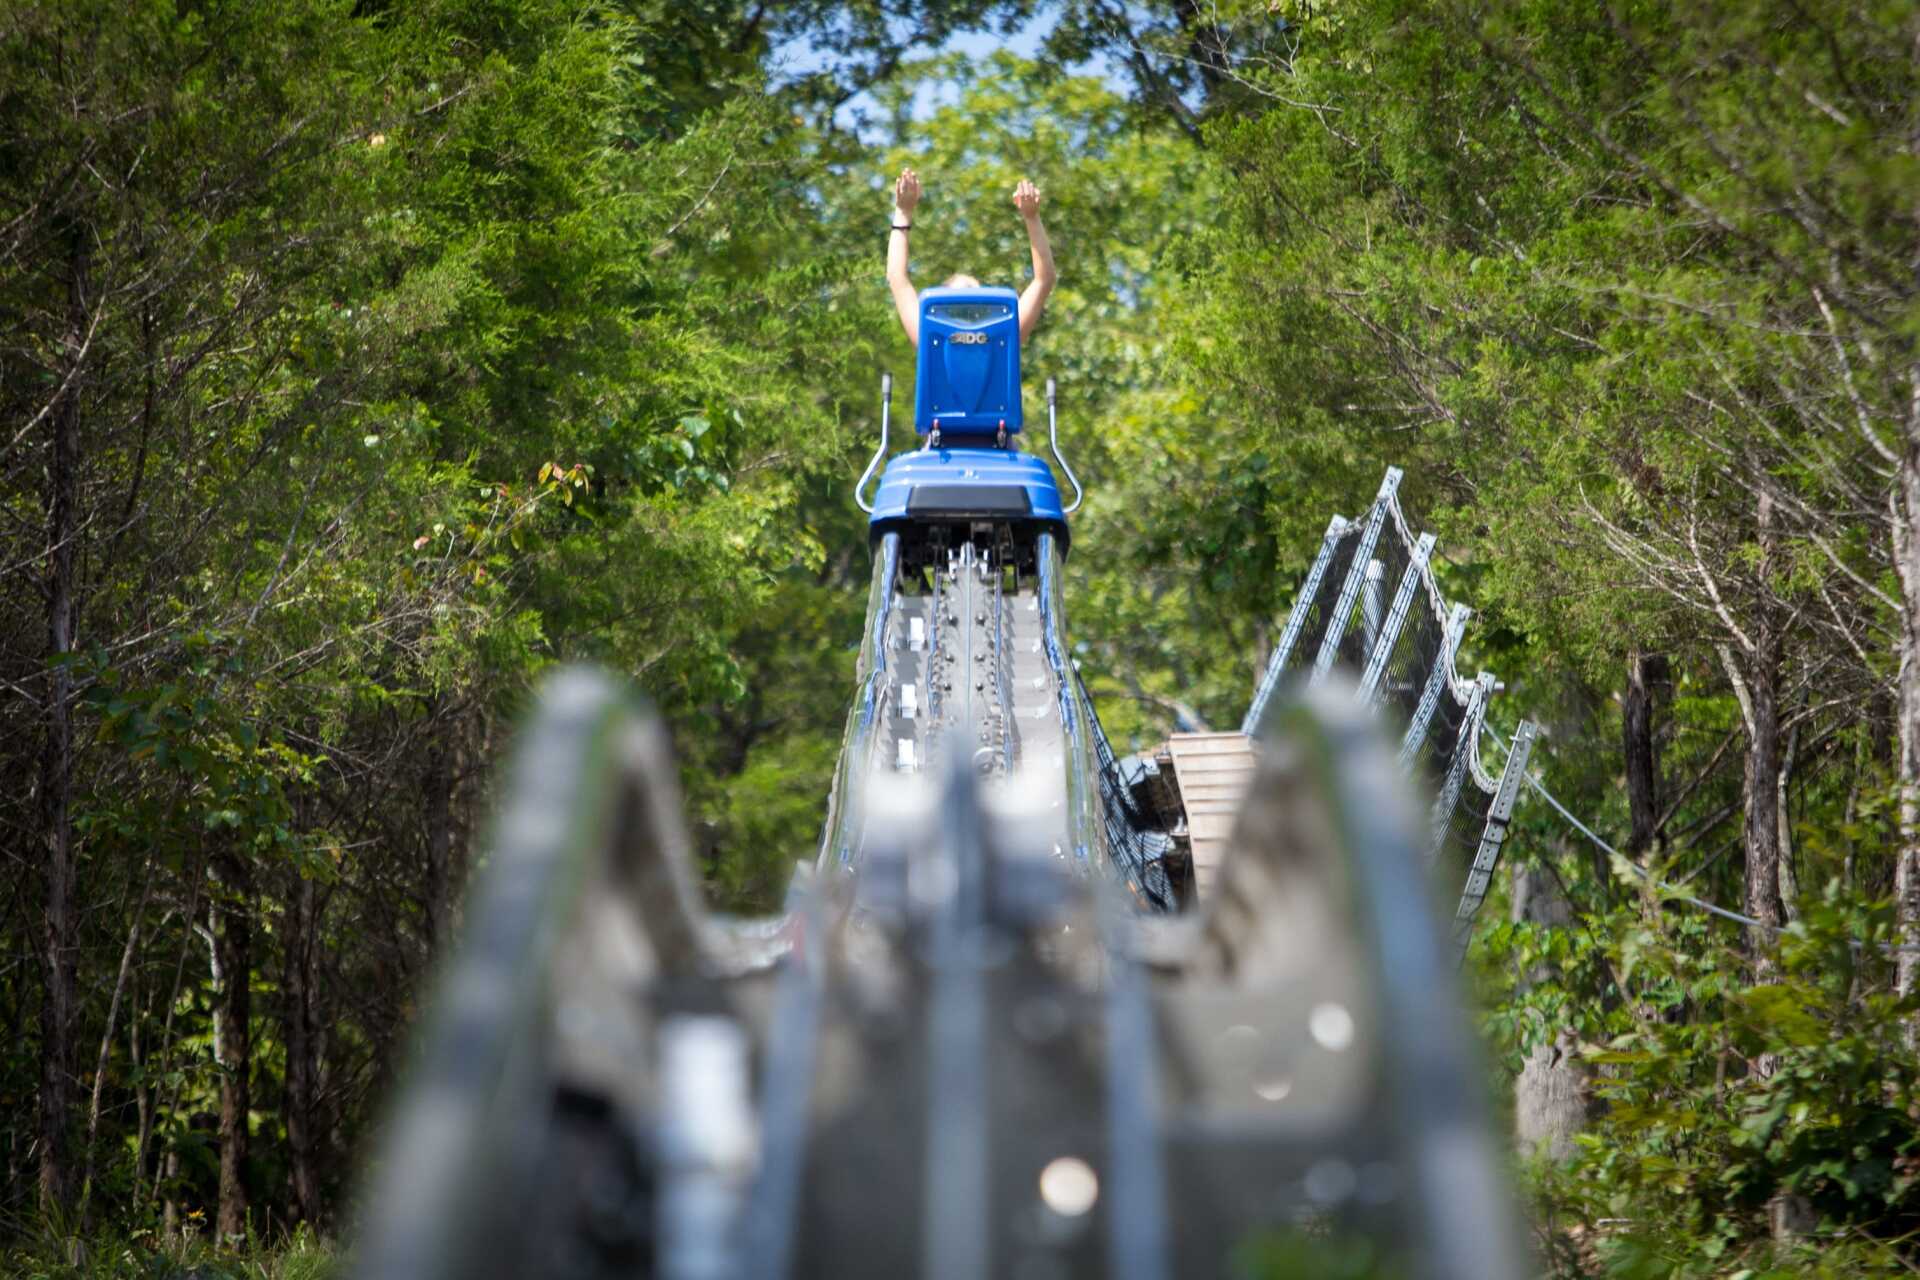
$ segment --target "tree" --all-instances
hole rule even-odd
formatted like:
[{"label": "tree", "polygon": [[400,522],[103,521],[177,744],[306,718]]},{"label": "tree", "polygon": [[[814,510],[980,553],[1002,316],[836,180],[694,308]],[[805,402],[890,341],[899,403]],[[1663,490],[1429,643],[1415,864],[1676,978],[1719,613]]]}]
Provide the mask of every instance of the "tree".
[{"label": "tree", "polygon": [[[1235,62],[1230,76],[1264,108],[1213,124],[1207,142],[1234,175],[1231,220],[1193,246],[1178,353],[1231,419],[1221,438],[1234,466],[1315,513],[1338,509],[1383,460],[1409,465],[1411,493],[1459,550],[1453,573],[1491,618],[1516,694],[1565,733],[1550,759],[1556,786],[1591,815],[1623,814],[1634,850],[1659,849],[1649,868],[1737,898],[1759,925],[1745,941],[1754,979],[1780,981],[1781,929],[1822,899],[1829,875],[1869,898],[1891,878],[1910,884],[1912,859],[1862,861],[1878,836],[1855,820],[1893,741],[1892,690],[1911,650],[1896,562],[1905,532],[1896,437],[1910,404],[1912,311],[1907,181],[1912,143],[1912,15],[1818,7],[1786,16],[1764,6],[1588,9],[1532,2],[1409,14],[1390,5],[1293,12],[1300,43],[1287,58]],[[1660,652],[1672,672],[1672,797],[1654,809],[1646,692],[1620,672]],[[1648,985],[1595,966],[1556,982],[1593,1006],[1654,1018]],[[1605,738],[1634,743],[1636,781],[1622,798],[1614,754],[1598,747],[1603,690],[1624,684],[1628,719]],[[1610,868],[1599,858],[1567,866],[1576,909],[1610,922]],[[1758,1075],[1784,1059],[1759,1036],[1744,1041]],[[1830,834],[1846,813],[1850,844],[1843,860]],[[1737,793],[1723,773],[1726,759],[1743,762]]]},{"label": "tree", "polygon": [[[738,687],[730,640],[788,564],[815,562],[798,504],[808,474],[837,466],[847,438],[820,387],[859,349],[847,316],[816,303],[840,284],[835,261],[801,242],[807,167],[790,118],[741,88],[762,77],[754,47],[696,78],[675,62],[694,16],[676,6],[514,3],[351,8],[314,5],[122,11],[103,5],[21,10],[1,41],[0,162],[9,177],[4,213],[4,547],[5,607],[0,662],[21,698],[5,708],[8,779],[5,822],[39,853],[32,913],[16,891],[7,939],[24,946],[23,920],[46,919],[35,983],[2,982],[9,1017],[41,1010],[40,1052],[7,1060],[8,1096],[37,1098],[36,1126],[14,1125],[10,1161],[34,1152],[48,1209],[75,1205],[77,1116],[91,1112],[89,1152],[111,1151],[130,1129],[132,1161],[102,1169],[90,1206],[212,1207],[223,1233],[283,1199],[321,1219],[412,1012],[412,984],[457,924],[452,904],[498,733],[530,675],[559,656],[592,655],[627,666],[676,709]],[[95,956],[130,939],[124,983],[100,991]],[[277,1032],[248,1001],[261,976],[284,984]],[[99,1069],[75,1082],[98,1032]]]}]

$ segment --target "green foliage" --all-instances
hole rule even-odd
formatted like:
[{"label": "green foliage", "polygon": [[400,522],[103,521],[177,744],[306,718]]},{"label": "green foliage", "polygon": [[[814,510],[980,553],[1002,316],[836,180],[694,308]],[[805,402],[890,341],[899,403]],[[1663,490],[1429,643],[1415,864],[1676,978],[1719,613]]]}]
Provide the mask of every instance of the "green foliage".
[{"label": "green foliage", "polygon": [[1665,908],[1652,888],[1610,912],[1581,915],[1569,929],[1510,923],[1483,930],[1475,947],[1481,975],[1499,989],[1484,1022],[1511,1072],[1535,1049],[1571,1027],[1597,1103],[1595,1117],[1566,1165],[1535,1162],[1530,1179],[1548,1224],[1571,1224],[1606,1275],[1722,1275],[1742,1266],[1791,1265],[1791,1274],[1841,1274],[1813,1269],[1813,1245],[1773,1261],[1767,1214],[1777,1196],[1803,1197],[1818,1222],[1815,1239],[1846,1241],[1854,1266],[1894,1267],[1896,1247],[1920,1225],[1920,1140],[1911,1123],[1917,1073],[1904,1039],[1916,1002],[1884,993],[1892,915],[1885,904],[1864,905],[1831,883],[1770,950],[1771,980],[1754,984],[1751,958],[1729,928],[1686,909]]},{"label": "green foliage", "polygon": [[1323,1228],[1267,1233],[1247,1242],[1235,1254],[1235,1274],[1269,1280],[1396,1280],[1408,1273],[1408,1259],[1391,1256],[1378,1241],[1356,1233],[1345,1233]]},{"label": "green foliage", "polygon": [[[74,724],[70,814],[79,912],[77,1022],[66,1050],[92,1083],[93,1044],[106,1040],[101,1114],[67,1124],[95,1214],[212,1211],[219,1087],[240,1071],[252,1078],[254,1153],[242,1176],[256,1202],[286,1209],[291,1125],[318,1135],[306,1158],[325,1214],[412,1015],[413,982],[448,935],[498,738],[533,675],[554,660],[591,656],[634,673],[669,712],[688,721],[740,701],[751,675],[736,642],[785,580],[823,570],[823,545],[805,508],[832,478],[838,500],[851,433],[830,390],[867,350],[861,314],[834,301],[854,278],[850,262],[812,238],[814,165],[795,117],[770,98],[746,8],[531,0],[360,6],[317,0],[289,5],[17,5],[0,30],[0,157],[9,188],[0,370],[7,590],[0,645],[10,687],[40,691],[4,708],[8,827],[53,838],[35,786],[56,703]],[[693,787],[712,811],[737,815],[740,840],[711,846],[715,885],[745,902],[775,900],[817,793],[781,781],[824,772],[819,735],[777,742],[742,786],[778,803],[731,799],[716,775]],[[60,470],[74,495],[72,594],[81,603],[80,648],[49,654],[47,478]],[[0,1071],[15,1167],[31,1166],[39,1053],[20,1037]],[[32,1026],[40,997],[28,911],[10,925],[0,1008],[15,1031]],[[249,1063],[215,1062],[215,1012],[256,980]],[[253,924],[238,979],[213,972],[204,913],[210,905]],[[9,900],[25,910],[45,889],[23,859]],[[301,1041],[307,1093],[294,1093],[294,1018],[323,1030]]]},{"label": "green foliage", "polygon": [[[1768,5],[1583,7],[1530,1],[1484,5],[1294,7],[1296,45],[1232,67],[1234,102],[1204,134],[1231,180],[1222,217],[1181,246],[1173,351],[1191,394],[1205,398],[1212,456],[1245,496],[1213,513],[1216,552],[1278,535],[1278,564],[1310,555],[1326,515],[1355,510],[1388,462],[1409,469],[1403,499],[1442,533],[1445,584],[1480,611],[1468,654],[1509,681],[1494,722],[1533,716],[1547,731],[1536,761],[1556,793],[1605,834],[1632,830],[1617,697],[1630,663],[1657,654],[1667,675],[1654,695],[1652,848],[1634,851],[1660,883],[1788,923],[1776,952],[1592,857],[1555,815],[1524,801],[1507,848],[1532,859],[1574,912],[1569,926],[1488,922],[1479,941],[1490,1031],[1509,1081],[1535,1053],[1584,1055],[1599,1112],[1571,1165],[1537,1172],[1562,1271],[1634,1274],[1842,1273],[1899,1266],[1912,1223],[1910,1005],[1891,998],[1889,894],[1898,839],[1891,813],[1895,668],[1913,641],[1902,631],[1895,423],[1906,421],[1915,298],[1892,264],[1912,238],[1886,219],[1911,168],[1912,17],[1815,5],[1785,24]],[[1829,1258],[1770,1242],[1765,1209],[1783,1195],[1810,1202]],[[1777,841],[1779,900],[1757,875]]]},{"label": "green foliage", "polygon": [[129,1236],[106,1233],[48,1236],[12,1247],[0,1255],[7,1274],[20,1280],[295,1280],[330,1280],[343,1271],[333,1246],[302,1229],[275,1243],[252,1238],[238,1251],[217,1250],[192,1237],[157,1242],[148,1231]]},{"label": "green foliage", "polygon": [[[1025,235],[1008,204],[1013,185],[1023,175],[1038,180],[1061,279],[1024,358],[1031,449],[1045,426],[1038,392],[1048,375],[1059,380],[1063,447],[1089,495],[1075,526],[1077,553],[1067,562],[1079,656],[1119,742],[1163,734],[1183,712],[1228,720],[1244,704],[1249,612],[1264,615],[1273,600],[1272,543],[1265,534],[1241,542],[1226,525],[1244,511],[1239,481],[1220,460],[1200,401],[1171,387],[1166,335],[1177,326],[1164,263],[1219,199],[1221,179],[1184,138],[1143,124],[1134,104],[1100,81],[1001,53],[974,65],[952,58],[909,66],[880,96],[895,124],[890,144],[848,178],[862,216],[884,207],[883,180],[910,162],[928,185],[913,243],[916,278],[926,283],[960,270],[1018,287],[1029,277]],[[918,120],[905,112],[914,92],[932,82],[953,96]],[[906,351],[897,327],[882,317],[893,350]]]}]

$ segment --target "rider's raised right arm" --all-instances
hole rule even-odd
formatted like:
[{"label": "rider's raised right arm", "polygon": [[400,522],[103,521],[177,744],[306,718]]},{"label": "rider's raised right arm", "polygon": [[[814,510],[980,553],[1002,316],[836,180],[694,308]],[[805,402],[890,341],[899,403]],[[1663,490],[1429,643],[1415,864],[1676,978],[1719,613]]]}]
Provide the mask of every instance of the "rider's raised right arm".
[{"label": "rider's raised right arm", "polygon": [[903,228],[909,227],[920,195],[919,179],[911,168],[905,168],[895,183],[895,201],[888,233],[887,278],[900,321],[911,343],[918,347],[918,295],[909,276],[909,232]]}]

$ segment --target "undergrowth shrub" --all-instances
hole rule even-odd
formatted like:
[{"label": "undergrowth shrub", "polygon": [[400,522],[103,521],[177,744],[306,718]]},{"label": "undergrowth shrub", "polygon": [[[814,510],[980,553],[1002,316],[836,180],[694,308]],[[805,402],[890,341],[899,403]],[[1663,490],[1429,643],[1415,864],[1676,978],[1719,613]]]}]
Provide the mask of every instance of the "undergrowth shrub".
[{"label": "undergrowth shrub", "polygon": [[73,1233],[44,1225],[0,1252],[0,1274],[12,1280],[333,1280],[343,1272],[335,1247],[302,1228],[275,1242],[252,1236],[239,1248],[217,1248],[207,1237],[194,1233],[167,1235],[157,1231]]},{"label": "undergrowth shrub", "polygon": [[[1531,1158],[1524,1173],[1550,1263],[1561,1276],[1846,1276],[1910,1274],[1920,1258],[1920,1131],[1915,1128],[1916,1061],[1904,1038],[1917,1001],[1894,996],[1889,905],[1852,898],[1835,886],[1803,900],[1800,918],[1756,953],[1739,928],[1663,902],[1645,885],[1636,901],[1558,928],[1510,922],[1486,929],[1479,951],[1479,976],[1493,988],[1485,1025],[1511,1076],[1535,1047],[1574,1032],[1594,1104],[1591,1121],[1564,1163]],[[1798,1225],[1776,1239],[1772,1223],[1781,1212]]]}]

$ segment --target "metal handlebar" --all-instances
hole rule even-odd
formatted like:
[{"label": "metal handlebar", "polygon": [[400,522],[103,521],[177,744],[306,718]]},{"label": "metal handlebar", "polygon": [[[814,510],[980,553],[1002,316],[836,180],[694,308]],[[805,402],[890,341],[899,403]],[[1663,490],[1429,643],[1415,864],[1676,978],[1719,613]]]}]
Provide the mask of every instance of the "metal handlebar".
[{"label": "metal handlebar", "polygon": [[1056,379],[1048,377],[1046,391],[1050,438],[1050,449],[1055,460],[1075,489],[1075,499],[1064,510],[1064,515],[1071,515],[1080,507],[1084,494],[1081,485],[1059,451],[1057,437],[1056,394]]},{"label": "metal handlebar", "polygon": [[888,443],[892,378],[890,372],[882,372],[882,430],[879,445],[857,484],[854,496],[856,503],[864,513],[872,514],[875,508],[865,501],[862,493],[886,454]]}]

